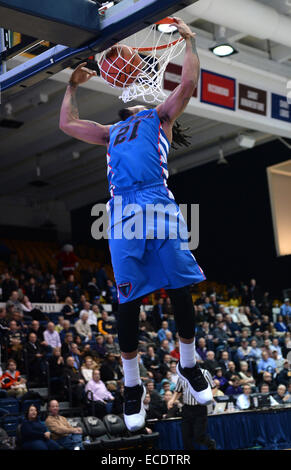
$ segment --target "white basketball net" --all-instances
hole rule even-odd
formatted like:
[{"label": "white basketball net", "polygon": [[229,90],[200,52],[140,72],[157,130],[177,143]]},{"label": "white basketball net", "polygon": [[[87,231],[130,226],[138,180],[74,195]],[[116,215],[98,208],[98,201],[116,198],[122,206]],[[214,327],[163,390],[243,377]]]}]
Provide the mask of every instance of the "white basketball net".
[{"label": "white basketball net", "polygon": [[[142,97],[146,103],[161,102],[167,97],[163,90],[163,79],[168,63],[180,54],[185,47],[185,41],[175,31],[168,34],[158,31],[155,24],[132,36],[125,41],[126,45],[138,52],[142,62],[137,67],[130,61],[126,61],[121,54],[121,48],[118,52],[118,56],[114,60],[110,62],[111,69],[107,73],[105,69],[100,66],[100,60],[105,58],[103,65],[106,61],[106,54],[108,50],[99,55],[98,61],[100,69],[105,77],[100,76],[105,80],[108,85],[122,90],[120,98],[125,103]],[[129,84],[125,80],[131,80],[131,74],[127,74],[128,64],[130,64],[130,72],[137,76],[133,83]],[[116,70],[116,78],[111,78],[112,84],[105,79],[114,70]],[[120,59],[123,59],[124,66],[121,68],[113,65],[117,62],[121,63]],[[120,71],[123,75],[123,81],[119,81]],[[125,76],[127,77],[124,81]]]}]

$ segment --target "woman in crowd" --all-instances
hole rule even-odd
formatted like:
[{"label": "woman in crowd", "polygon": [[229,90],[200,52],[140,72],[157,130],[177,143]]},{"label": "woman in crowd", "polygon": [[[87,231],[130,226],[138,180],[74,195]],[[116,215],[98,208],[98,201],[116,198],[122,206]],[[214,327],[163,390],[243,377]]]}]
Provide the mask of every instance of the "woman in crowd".
[{"label": "woman in crowd", "polygon": [[20,432],[21,434],[21,448],[27,450],[60,450],[61,448],[55,441],[51,440],[51,434],[44,423],[40,421],[38,414],[38,408],[34,405],[30,405],[26,413],[25,419],[22,424]]}]

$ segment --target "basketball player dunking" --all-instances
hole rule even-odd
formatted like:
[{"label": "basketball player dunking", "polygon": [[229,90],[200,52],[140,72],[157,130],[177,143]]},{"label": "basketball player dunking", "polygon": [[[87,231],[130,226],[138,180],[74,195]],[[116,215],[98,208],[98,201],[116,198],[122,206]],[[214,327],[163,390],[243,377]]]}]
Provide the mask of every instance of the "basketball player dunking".
[{"label": "basketball player dunking", "polygon": [[[60,119],[60,128],[69,135],[85,142],[107,146],[108,176],[111,198],[108,204],[111,212],[111,224],[109,231],[129,219],[129,214],[118,221],[114,220],[117,198],[123,207],[128,204],[139,204],[144,210],[148,204],[175,204],[177,211],[181,212],[167,186],[167,157],[173,137],[173,125],[186,107],[197,85],[200,71],[200,64],[196,48],[195,35],[181,19],[174,18],[179,32],[186,42],[186,50],[183,65],[181,82],[163,103],[152,110],[140,105],[123,109],[120,115],[123,120],[113,125],[102,125],[93,121],[80,120],[75,96],[78,85],[86,82],[97,73],[84,67],[85,63],[79,65],[72,74],[61,108]],[[174,315],[180,343],[180,360],[177,366],[177,374],[187,382],[190,390],[197,402],[204,405],[212,401],[211,389],[195,361],[195,317],[189,286],[204,280],[205,276],[191,252],[180,248],[181,238],[174,239],[167,236],[162,240],[157,237],[148,237],[146,232],[142,239],[110,238],[109,243],[113,267],[119,298],[117,321],[118,337],[121,351],[125,383],[124,402],[124,418],[129,431],[136,431],[145,425],[145,411],[143,405],[145,390],[140,378],[137,358],[139,313],[142,297],[163,287],[168,291],[174,310]]]}]

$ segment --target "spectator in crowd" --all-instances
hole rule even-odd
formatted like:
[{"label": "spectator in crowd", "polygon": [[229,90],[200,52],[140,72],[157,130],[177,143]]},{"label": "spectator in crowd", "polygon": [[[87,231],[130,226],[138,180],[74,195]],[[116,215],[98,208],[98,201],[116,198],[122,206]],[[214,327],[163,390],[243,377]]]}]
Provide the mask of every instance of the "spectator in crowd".
[{"label": "spectator in crowd", "polygon": [[174,343],[174,348],[170,353],[171,356],[177,363],[180,359],[180,354],[179,341],[177,338]]},{"label": "spectator in crowd", "polygon": [[228,344],[229,337],[226,331],[225,330],[225,322],[223,321],[219,321],[217,325],[214,329],[213,332],[214,336],[213,343],[216,345],[216,351],[218,346],[219,350],[227,348]]},{"label": "spectator in crowd", "polygon": [[28,329],[28,334],[32,333],[31,332],[36,334],[37,338],[37,339],[42,346],[44,346],[44,336],[43,338],[44,328],[39,324],[41,323],[37,320],[32,320],[32,321]]},{"label": "spectator in crowd", "polygon": [[55,326],[53,322],[50,321],[47,323],[47,327],[43,334],[45,343],[43,345],[48,346],[52,349],[51,350],[56,347],[61,347],[61,342],[59,334],[56,330],[55,332]]},{"label": "spectator in crowd", "polygon": [[220,385],[219,389],[220,388],[223,391],[227,388],[228,384],[228,380],[223,376],[223,372],[221,367],[220,366],[215,369],[215,374],[213,378],[213,379],[218,381]]},{"label": "spectator in crowd", "polygon": [[286,394],[286,387],[284,384],[280,384],[277,388],[277,392],[274,396],[275,401],[279,404],[283,405],[287,403],[290,398],[290,396],[287,392]]},{"label": "spectator in crowd", "polygon": [[164,298],[160,297],[157,303],[154,305],[151,318],[151,322],[153,326],[155,331],[157,331],[161,328],[162,322],[164,319],[164,309],[165,311],[164,304]]},{"label": "spectator in crowd", "polygon": [[62,308],[61,313],[64,317],[66,319],[70,321],[78,316],[74,306],[72,298],[69,296],[68,295],[65,299],[65,303],[63,307]]},{"label": "spectator in crowd", "polygon": [[250,348],[249,357],[250,358],[256,361],[256,362],[260,360],[262,355],[262,350],[258,347],[257,346],[257,340],[255,339],[251,339],[250,344],[251,350]]},{"label": "spectator in crowd", "polygon": [[202,362],[206,360],[207,356],[207,352],[206,341],[204,337],[200,337],[197,342],[196,353],[196,359],[198,362]]},{"label": "spectator in crowd", "polygon": [[55,326],[55,330],[60,334],[60,333],[63,329],[64,326],[64,322],[65,320],[63,315],[59,315],[58,318],[58,322]]},{"label": "spectator in crowd", "polygon": [[282,371],[284,367],[284,363],[285,361],[283,357],[281,355],[279,358],[278,352],[277,350],[273,350],[271,354],[271,356],[274,360],[276,365],[276,369],[278,373],[278,374]]},{"label": "spectator in crowd", "polygon": [[270,401],[270,406],[278,406],[278,402],[276,401],[272,395],[269,395],[270,394],[269,384],[265,383],[260,386],[260,393],[265,394],[267,395],[268,393]]},{"label": "spectator in crowd", "polygon": [[289,363],[287,359],[285,359],[283,365],[283,369],[280,371],[276,377],[277,384],[284,384],[287,388],[288,386],[288,384],[291,383],[291,374],[290,367]]},{"label": "spectator in crowd", "polygon": [[225,391],[226,396],[227,395],[238,395],[243,393],[242,387],[240,385],[240,380],[239,376],[235,375],[233,375]]},{"label": "spectator in crowd", "polygon": [[137,356],[138,358],[138,364],[140,376],[141,380],[144,382],[150,378],[154,377],[153,376],[152,373],[147,370],[142,361],[140,352],[139,351]]},{"label": "spectator in crowd", "polygon": [[157,354],[156,354],[153,346],[148,346],[147,348],[147,352],[143,357],[143,364],[145,365],[146,369],[152,373],[154,378],[159,381],[160,377],[159,373],[160,365],[160,360]]},{"label": "spectator in crowd", "polygon": [[46,376],[44,360],[45,360],[45,356],[43,348],[39,342],[35,333],[31,332],[28,336],[28,340],[26,346],[25,346],[27,357],[28,373],[30,380],[34,379],[41,385],[46,384]]},{"label": "spectator in crowd", "polygon": [[239,307],[238,311],[236,314],[238,321],[242,326],[249,327],[251,326],[249,319],[250,310],[249,307]]},{"label": "spectator in crowd", "polygon": [[145,331],[150,337],[152,339],[154,339],[157,335],[157,334],[154,330],[154,328],[151,322],[149,321],[147,313],[143,310],[140,312],[139,323],[139,328],[141,331]]},{"label": "spectator in crowd", "polygon": [[219,365],[222,369],[223,374],[225,374],[229,369],[229,352],[227,351],[222,351],[221,353],[221,357],[219,361],[218,362]]},{"label": "spectator in crowd", "polygon": [[79,315],[79,318],[81,318],[84,313],[87,313],[88,317],[88,322],[91,327],[96,327],[96,331],[97,329],[97,318],[95,314],[91,308],[90,302],[86,301],[84,307],[81,311]]},{"label": "spectator in crowd", "polygon": [[98,330],[98,332],[102,334],[103,335],[111,334],[116,335],[117,332],[115,322],[109,319],[108,314],[106,310],[104,310],[101,314],[101,319],[99,319],[97,324]]},{"label": "spectator in crowd", "polygon": [[50,381],[51,391],[52,395],[62,395],[64,387],[64,359],[61,354],[61,348],[57,347],[53,349],[52,354],[53,355],[48,358],[50,377]]},{"label": "spectator in crowd", "polygon": [[291,310],[290,299],[285,297],[284,302],[280,308],[280,313],[284,319],[287,324],[288,322],[288,318],[290,318],[291,316]]},{"label": "spectator in crowd", "polygon": [[65,362],[65,366],[63,371],[65,383],[69,388],[69,390],[71,386],[73,403],[77,406],[81,406],[84,396],[84,390],[85,382],[79,369],[76,369],[74,365],[74,359],[72,356],[68,356]]},{"label": "spectator in crowd", "polygon": [[41,288],[36,281],[37,280],[33,277],[30,277],[29,281],[27,285],[25,285],[25,294],[27,295],[31,302],[40,302],[42,299],[42,290]]},{"label": "spectator in crowd", "polygon": [[65,291],[65,296],[67,296],[71,297],[74,303],[77,303],[79,301],[82,290],[80,289],[80,285],[76,281],[74,275],[75,274],[70,274],[66,283],[64,293]]},{"label": "spectator in crowd", "polygon": [[202,363],[203,368],[206,368],[211,373],[212,377],[215,373],[216,368],[219,367],[218,361],[215,359],[215,355],[214,351],[207,351],[207,357],[203,364]]},{"label": "spectator in crowd", "polygon": [[106,387],[104,383],[100,378],[100,372],[97,368],[93,370],[92,379],[85,385],[85,392],[90,400],[94,401],[96,406],[96,415],[101,419],[107,414],[109,410],[106,406],[106,402],[114,402],[114,397]]},{"label": "spectator in crowd", "polygon": [[38,408],[34,405],[30,405],[25,414],[25,418],[22,423],[20,428],[21,442],[21,448],[25,450],[60,450],[61,448],[57,443],[57,442],[51,439],[51,434],[46,425],[40,421],[38,414]]},{"label": "spectator in crowd", "polygon": [[262,373],[262,376],[261,381],[259,385],[260,387],[265,384],[267,384],[271,392],[275,392],[277,388],[277,386],[275,381],[273,378],[271,373],[266,371]]},{"label": "spectator in crowd", "polygon": [[259,318],[261,317],[261,313],[257,306],[257,304],[255,299],[251,299],[250,302],[250,312],[252,316],[257,316]]},{"label": "spectator in crowd", "polygon": [[255,299],[258,302],[260,302],[262,295],[260,287],[257,286],[256,279],[252,278],[250,281],[248,292],[249,292],[249,302],[251,299]]},{"label": "spectator in crowd", "polygon": [[6,369],[0,378],[0,384],[2,389],[6,391],[8,396],[10,396],[18,398],[22,396],[27,392],[26,381],[21,375],[19,370],[17,370],[17,365],[16,360],[10,359],[7,362]]},{"label": "spectator in crowd", "polygon": [[288,353],[291,351],[291,345],[290,332],[286,332],[284,337],[284,341],[282,345],[282,354],[284,358],[287,358]]},{"label": "spectator in crowd", "polygon": [[19,291],[15,290],[13,292],[12,290],[10,297],[9,295],[9,299],[6,304],[6,310],[8,310],[12,307],[22,311],[22,305],[19,298],[20,297],[18,292]]},{"label": "spectator in crowd", "polygon": [[101,334],[97,334],[96,337],[95,343],[92,343],[91,342],[94,352],[95,350],[99,357],[103,359],[107,353],[106,354],[105,343],[105,337]]},{"label": "spectator in crowd", "polygon": [[251,406],[251,401],[250,397],[251,391],[251,386],[247,384],[246,384],[244,385],[243,386],[243,393],[238,396],[236,402],[236,407],[240,409],[241,410],[249,409]]},{"label": "spectator in crowd", "polygon": [[266,371],[271,372],[269,373],[273,374],[278,371],[276,371],[276,365],[275,360],[268,356],[268,352],[265,350],[263,350],[261,359],[258,362],[258,373],[260,374]]},{"label": "spectator in crowd", "polygon": [[61,350],[61,354],[64,358],[65,359],[71,352],[71,345],[73,342],[74,338],[72,333],[71,332],[67,332],[69,333],[66,333],[65,337],[62,343]]},{"label": "spectator in crowd", "polygon": [[114,283],[109,279],[107,280],[106,295],[106,302],[112,304],[112,308],[115,313],[117,311],[118,303],[117,289],[115,283]]},{"label": "spectator in crowd", "polygon": [[80,370],[82,361],[82,356],[77,344],[73,342],[71,345],[71,349],[70,356],[73,357],[74,361],[74,365],[75,369]]},{"label": "spectator in crowd", "polygon": [[115,342],[114,338],[111,334],[107,334],[105,338],[105,349],[107,353],[110,352],[116,357],[119,357],[120,355],[120,348],[118,343],[116,342]]},{"label": "spectator in crowd", "polygon": [[44,296],[43,301],[47,303],[57,303],[59,300],[58,290],[56,280],[54,276],[50,276],[49,282],[47,287],[44,292]]},{"label": "spectator in crowd", "polygon": [[166,339],[166,333],[170,331],[168,327],[168,321],[162,321],[161,327],[158,331],[157,336],[160,343],[164,340]]},{"label": "spectator in crowd", "polygon": [[241,346],[238,347],[237,352],[237,358],[239,361],[246,360],[248,359],[251,351],[251,347],[246,339],[243,338],[241,341]]},{"label": "spectator in crowd", "polygon": [[274,327],[278,335],[281,336],[288,331],[288,327],[284,321],[284,319],[283,315],[278,315],[277,321],[275,322]]},{"label": "spectator in crowd", "polygon": [[12,292],[17,290],[17,285],[11,274],[7,271],[4,274],[4,278],[1,284],[2,294],[2,300],[3,302],[7,302],[12,293]]},{"label": "spectator in crowd", "polygon": [[160,362],[162,362],[166,354],[170,354],[170,350],[168,341],[167,339],[163,339],[160,344],[160,346],[157,350],[157,354],[159,358]]},{"label": "spectator in crowd", "polygon": [[93,303],[94,300],[96,296],[100,296],[101,292],[99,286],[98,288],[96,277],[92,277],[87,286],[87,291],[89,295],[90,302]]},{"label": "spectator in crowd", "polygon": [[270,345],[270,351],[272,351],[272,353],[275,349],[276,350],[278,354],[278,357],[279,359],[282,358],[282,352],[281,347],[280,347],[278,338],[273,338],[272,343]]},{"label": "spectator in crowd", "polygon": [[92,330],[88,320],[89,316],[87,312],[83,311],[82,315],[80,317],[76,322],[74,325],[74,327],[76,331],[80,336],[82,340],[82,341],[87,342],[91,340],[92,338]]},{"label": "spectator in crowd", "polygon": [[160,411],[157,407],[153,405],[150,393],[146,393],[144,401],[144,408],[146,412],[146,419],[161,419],[162,415],[162,411]]},{"label": "spectator in crowd", "polygon": [[229,337],[233,338],[241,331],[241,327],[239,323],[234,322],[232,317],[230,314],[226,314],[225,318],[225,322],[226,326],[230,332],[231,336]]},{"label": "spectator in crowd", "polygon": [[82,437],[82,428],[78,427],[72,427],[64,416],[59,415],[59,404],[57,400],[51,400],[48,405],[48,410],[49,414],[46,419],[45,423],[47,427],[51,433],[51,438],[62,447],[70,450],[74,450],[76,446],[83,450]]},{"label": "spectator in crowd", "polygon": [[94,362],[92,357],[88,355],[84,359],[84,361],[81,367],[81,373],[86,383],[87,383],[92,379],[93,371],[96,367],[96,363]]},{"label": "spectator in crowd", "polygon": [[247,384],[251,386],[251,387],[255,387],[256,383],[255,379],[249,369],[249,366],[247,362],[245,361],[241,361],[240,364],[240,370],[238,373],[239,376],[241,380],[240,383],[241,385],[245,385]]},{"label": "spectator in crowd", "polygon": [[74,336],[76,333],[76,329],[71,325],[70,320],[64,318],[62,326],[62,330],[59,333],[61,341],[62,345],[63,344],[65,337],[67,333],[71,333]]},{"label": "spectator in crowd", "polygon": [[224,396],[224,394],[220,389],[220,384],[219,380],[215,379],[213,379],[214,387],[212,390],[213,396],[215,400],[215,397]]},{"label": "spectator in crowd", "polygon": [[123,377],[116,358],[113,353],[107,353],[104,361],[100,369],[100,372],[101,380],[106,384],[107,381],[120,381]]},{"label": "spectator in crowd", "polygon": [[25,335],[23,331],[18,327],[15,320],[11,320],[9,323],[9,329],[7,337],[8,344],[7,345],[7,353],[9,357],[15,360],[18,364],[22,371],[23,357],[23,346],[25,339]]}]

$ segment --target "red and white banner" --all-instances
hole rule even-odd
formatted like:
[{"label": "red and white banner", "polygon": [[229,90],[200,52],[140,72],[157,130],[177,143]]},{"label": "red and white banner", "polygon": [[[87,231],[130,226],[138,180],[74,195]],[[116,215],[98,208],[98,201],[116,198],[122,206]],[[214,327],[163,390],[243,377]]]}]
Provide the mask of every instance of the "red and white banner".
[{"label": "red and white banner", "polygon": [[236,100],[236,80],[232,78],[224,76],[211,72],[202,69],[201,76],[201,100],[202,102],[226,108],[233,110],[235,110]]}]

